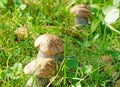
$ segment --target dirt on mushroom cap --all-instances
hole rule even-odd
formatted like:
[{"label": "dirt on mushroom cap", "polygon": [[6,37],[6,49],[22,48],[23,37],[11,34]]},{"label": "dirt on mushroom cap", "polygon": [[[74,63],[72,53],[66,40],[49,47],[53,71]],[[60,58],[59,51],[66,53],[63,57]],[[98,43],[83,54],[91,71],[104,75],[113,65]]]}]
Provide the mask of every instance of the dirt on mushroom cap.
[{"label": "dirt on mushroom cap", "polygon": [[40,50],[44,53],[49,56],[54,55],[58,53],[59,53],[63,52],[64,48],[62,41],[58,36],[50,34],[46,34],[39,36],[35,41],[34,46],[39,48],[39,50]]}]

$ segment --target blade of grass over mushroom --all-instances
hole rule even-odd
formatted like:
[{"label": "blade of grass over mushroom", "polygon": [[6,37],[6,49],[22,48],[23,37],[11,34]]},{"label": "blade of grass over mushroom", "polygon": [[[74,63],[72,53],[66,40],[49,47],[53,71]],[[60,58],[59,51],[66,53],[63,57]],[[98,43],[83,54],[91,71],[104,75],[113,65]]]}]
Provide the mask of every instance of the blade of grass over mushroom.
[{"label": "blade of grass over mushroom", "polygon": [[61,72],[64,65],[64,60],[63,60],[60,65],[60,67],[56,75],[55,76],[49,83],[46,87],[47,87],[51,86],[49,85],[53,83],[60,73],[60,70]]}]

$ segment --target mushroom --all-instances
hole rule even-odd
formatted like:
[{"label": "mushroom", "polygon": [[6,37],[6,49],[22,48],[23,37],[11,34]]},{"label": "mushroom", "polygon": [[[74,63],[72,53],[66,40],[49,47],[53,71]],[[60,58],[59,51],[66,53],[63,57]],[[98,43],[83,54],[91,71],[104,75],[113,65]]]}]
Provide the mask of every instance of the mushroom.
[{"label": "mushroom", "polygon": [[120,79],[118,79],[115,83],[114,87],[120,87]]},{"label": "mushroom", "polygon": [[27,38],[28,34],[28,32],[25,26],[24,26],[17,28],[14,32],[15,39],[18,41],[19,40],[25,40],[23,39]]},{"label": "mushroom", "polygon": [[58,36],[50,34],[44,34],[40,36],[35,40],[34,46],[38,48],[38,53],[37,57],[42,57],[47,58],[45,57],[50,57],[54,58],[56,54],[59,54],[63,52],[64,50],[63,42],[62,41]]},{"label": "mushroom", "polygon": [[[24,69],[24,73],[28,75],[32,75],[32,73],[35,77],[36,76],[38,84],[34,84],[36,85],[39,85],[40,87],[44,87],[48,84],[49,80],[50,77],[54,74],[56,69],[56,65],[55,61],[51,58],[45,58],[39,57],[41,58],[38,58],[32,61],[26,65]],[[33,78],[31,77],[28,81],[26,86],[28,87],[32,87],[31,86],[33,82]]]},{"label": "mushroom", "polygon": [[87,24],[88,22],[89,12],[87,4],[79,4],[74,6],[70,9],[70,13],[75,15],[75,19],[74,20],[75,26],[78,26],[78,28],[81,26],[83,26]]},{"label": "mushroom", "polygon": [[113,62],[112,57],[108,55],[103,55],[101,58],[102,65],[103,63],[105,65],[102,69],[105,71],[108,77],[115,77],[117,73],[117,72],[112,64]]},{"label": "mushroom", "polygon": [[103,63],[108,64],[112,64],[112,58],[108,55],[104,55],[104,57],[103,55],[101,59]]},{"label": "mushroom", "polygon": [[[38,50],[37,59],[32,61],[28,64],[25,66],[24,70],[25,74],[32,74],[36,76],[37,78],[37,82],[38,82],[40,87],[45,87],[48,82],[49,82],[49,78],[54,74],[56,66],[55,59],[56,55],[57,55],[63,52],[64,51],[64,47],[62,41],[58,36],[50,34],[44,34],[40,36],[35,40],[34,46],[37,48],[38,48]],[[32,77],[28,80],[27,85],[27,87],[31,86],[33,81],[33,77]]]}]

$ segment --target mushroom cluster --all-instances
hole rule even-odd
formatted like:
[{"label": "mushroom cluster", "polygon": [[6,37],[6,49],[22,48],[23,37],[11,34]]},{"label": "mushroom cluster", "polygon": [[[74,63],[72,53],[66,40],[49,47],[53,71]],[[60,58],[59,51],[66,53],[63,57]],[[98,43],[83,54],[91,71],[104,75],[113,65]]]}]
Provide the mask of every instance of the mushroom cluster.
[{"label": "mushroom cluster", "polygon": [[[34,75],[37,79],[37,83],[33,84],[35,87],[46,87],[47,83],[48,85],[49,80],[54,73],[55,73],[56,69],[56,55],[62,53],[64,49],[63,43],[61,39],[58,36],[50,34],[44,34],[40,36],[35,40],[34,46],[38,48],[38,52],[37,57],[35,60],[33,60],[24,67],[24,73],[27,75]],[[26,87],[31,87],[33,82],[33,78],[31,77],[28,81],[26,85]]]},{"label": "mushroom cluster", "polygon": [[88,22],[89,12],[87,4],[79,4],[74,6],[70,9],[70,13],[75,15],[75,19],[74,20],[75,26],[79,27],[82,26],[86,25]]}]

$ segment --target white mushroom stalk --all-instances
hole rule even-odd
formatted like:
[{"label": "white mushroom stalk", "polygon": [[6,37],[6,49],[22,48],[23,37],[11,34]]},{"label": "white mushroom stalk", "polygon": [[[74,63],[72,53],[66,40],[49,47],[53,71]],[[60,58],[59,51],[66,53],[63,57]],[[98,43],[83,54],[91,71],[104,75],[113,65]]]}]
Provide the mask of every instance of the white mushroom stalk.
[{"label": "white mushroom stalk", "polygon": [[88,7],[86,4],[79,4],[81,5],[77,5],[73,6],[70,10],[70,13],[75,15],[75,19],[74,20],[75,26],[79,27],[82,26],[89,24],[88,23],[89,12]]}]

